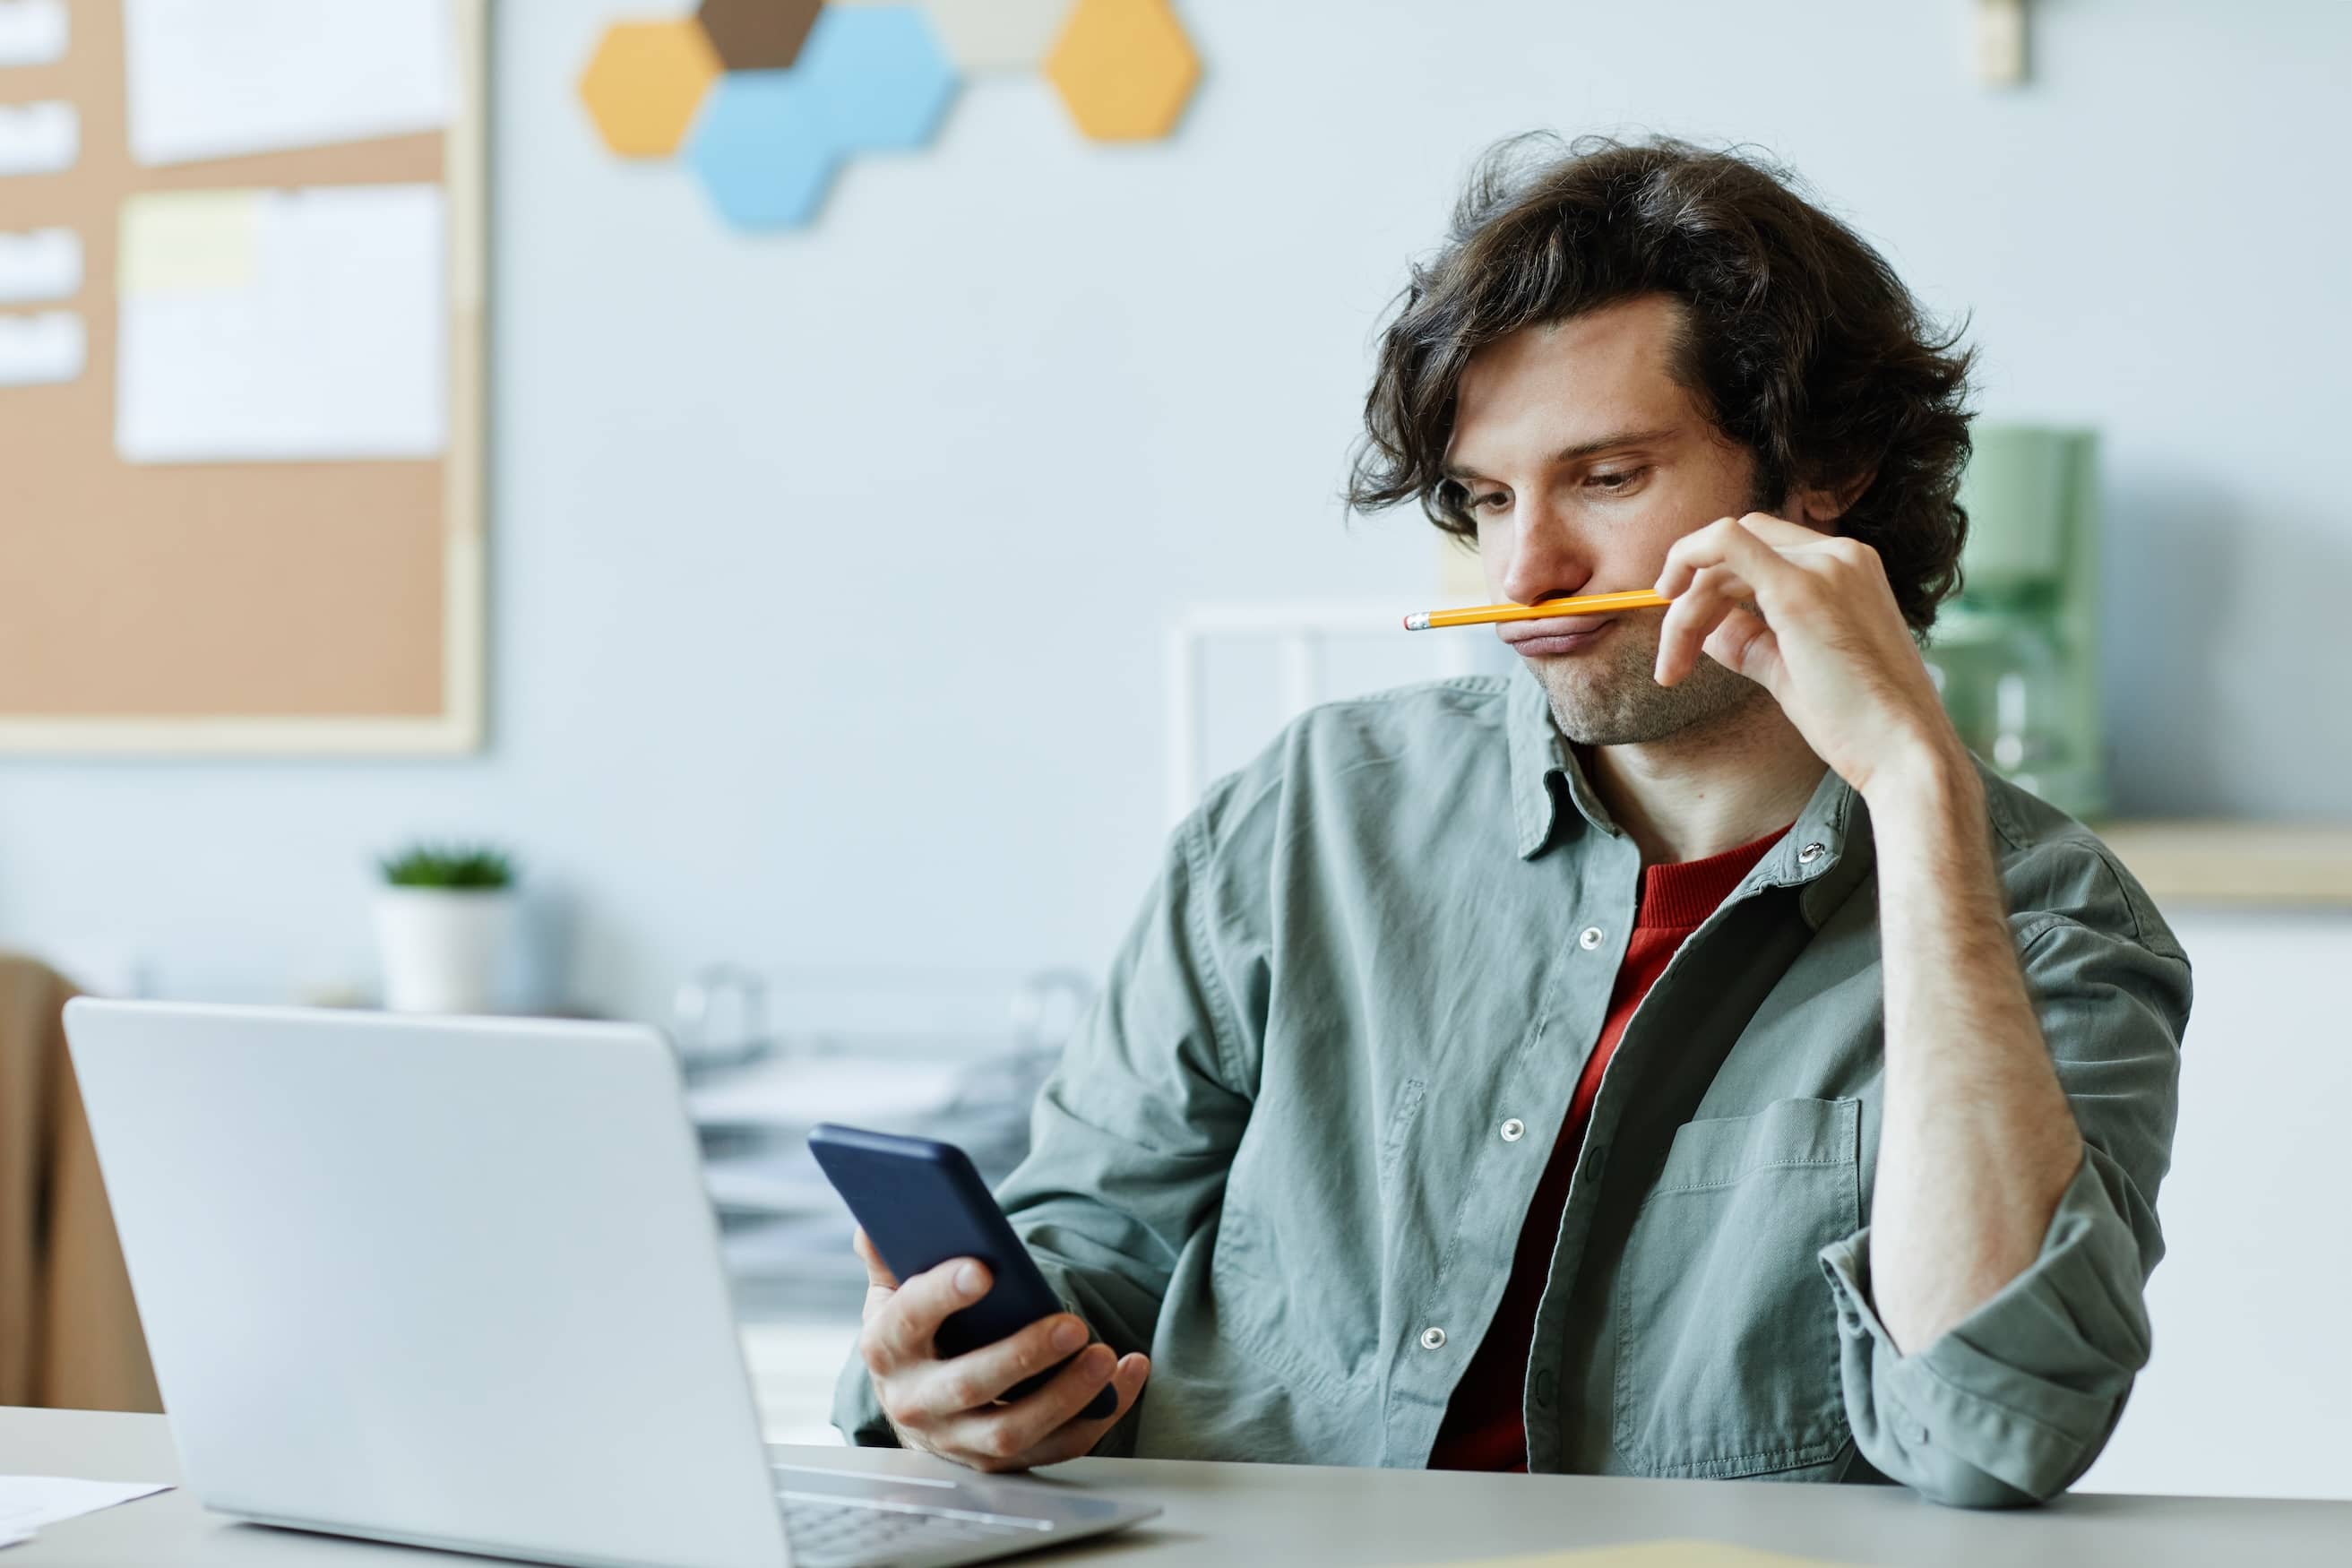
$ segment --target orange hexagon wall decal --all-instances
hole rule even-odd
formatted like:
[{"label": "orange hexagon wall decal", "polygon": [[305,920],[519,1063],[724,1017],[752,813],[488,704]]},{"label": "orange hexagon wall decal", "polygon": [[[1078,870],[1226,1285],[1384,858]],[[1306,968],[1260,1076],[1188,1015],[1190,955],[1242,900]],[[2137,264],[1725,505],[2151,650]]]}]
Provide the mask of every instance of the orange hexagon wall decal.
[{"label": "orange hexagon wall decal", "polygon": [[579,93],[604,142],[613,153],[625,157],[661,158],[676,152],[713,80],[720,73],[720,63],[703,30],[691,17],[672,20],[615,23],[605,30],[578,83]]},{"label": "orange hexagon wall decal", "polygon": [[1064,31],[1045,60],[1045,69],[1083,134],[1097,141],[1148,140],[1171,134],[1196,86],[1200,72],[1198,57],[1166,0],[1076,0]]}]

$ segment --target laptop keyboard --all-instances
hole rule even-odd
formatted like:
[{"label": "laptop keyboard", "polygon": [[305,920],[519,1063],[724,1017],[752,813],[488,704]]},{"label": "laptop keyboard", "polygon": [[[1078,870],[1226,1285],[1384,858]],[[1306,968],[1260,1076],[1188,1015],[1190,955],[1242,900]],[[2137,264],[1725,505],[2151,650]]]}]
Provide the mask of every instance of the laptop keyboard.
[{"label": "laptop keyboard", "polygon": [[837,1497],[799,1493],[781,1491],[786,1530],[796,1568],[888,1568],[892,1564],[982,1559],[1020,1547],[1042,1543],[1051,1532],[1045,1521],[952,1510],[921,1510],[902,1506],[845,1503]]}]

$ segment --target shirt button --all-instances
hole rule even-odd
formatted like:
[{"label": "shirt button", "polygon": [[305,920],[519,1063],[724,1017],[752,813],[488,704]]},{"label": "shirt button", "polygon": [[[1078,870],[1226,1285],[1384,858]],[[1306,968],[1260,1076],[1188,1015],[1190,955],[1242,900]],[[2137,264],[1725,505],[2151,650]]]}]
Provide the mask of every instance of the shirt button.
[{"label": "shirt button", "polygon": [[1555,1374],[1549,1367],[1538,1369],[1533,1379],[1533,1389],[1536,1402],[1539,1408],[1549,1409],[1553,1402],[1556,1387]]},{"label": "shirt button", "polygon": [[1810,865],[1819,859],[1825,851],[1825,847],[1818,842],[1811,842],[1802,847],[1798,857],[1801,864]]},{"label": "shirt button", "polygon": [[1506,1142],[1516,1142],[1523,1137],[1526,1130],[1524,1122],[1519,1118],[1506,1119],[1499,1126],[1499,1135]]},{"label": "shirt button", "polygon": [[1588,951],[1598,949],[1603,939],[1603,932],[1597,926],[1585,928],[1579,935],[1580,946]]},{"label": "shirt button", "polygon": [[1419,1343],[1423,1350],[1433,1351],[1443,1348],[1447,1340],[1444,1328],[1433,1325],[1424,1329],[1419,1338]]}]

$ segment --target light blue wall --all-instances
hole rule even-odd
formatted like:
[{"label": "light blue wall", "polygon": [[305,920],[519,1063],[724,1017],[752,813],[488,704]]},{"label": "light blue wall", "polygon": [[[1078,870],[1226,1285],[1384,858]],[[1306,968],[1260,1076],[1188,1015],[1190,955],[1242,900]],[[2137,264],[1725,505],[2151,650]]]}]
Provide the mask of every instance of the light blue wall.
[{"label": "light blue wall", "polygon": [[1210,72],[1178,141],[1135,150],[1084,145],[1036,79],[975,82],[929,153],[854,167],[812,234],[747,241],[718,226],[681,165],[627,166],[597,147],[571,87],[612,5],[514,0],[499,7],[495,59],[493,747],[476,761],[391,765],[0,763],[0,939],[105,963],[136,955],[157,990],[264,996],[368,974],[367,857],[412,831],[488,833],[516,843],[570,942],[569,993],[607,1010],[656,1012],[681,968],[711,957],[993,967],[1105,960],[1151,871],[1161,826],[1159,626],[1171,605],[1202,596],[1428,597],[1432,546],[1408,519],[1343,528],[1334,502],[1373,324],[1478,145],[1522,127],[1646,127],[1762,142],[1801,168],[1941,310],[1973,310],[1990,413],[2096,423],[2107,432],[2118,793],[2141,809],[2350,816],[2352,508],[2337,474],[2352,348],[2339,100],[2352,7],[2315,1],[2049,0],[2037,5],[2035,81],[2017,93],[1981,89],[1967,68],[1968,0],[1584,4],[1550,0],[1181,0]]}]

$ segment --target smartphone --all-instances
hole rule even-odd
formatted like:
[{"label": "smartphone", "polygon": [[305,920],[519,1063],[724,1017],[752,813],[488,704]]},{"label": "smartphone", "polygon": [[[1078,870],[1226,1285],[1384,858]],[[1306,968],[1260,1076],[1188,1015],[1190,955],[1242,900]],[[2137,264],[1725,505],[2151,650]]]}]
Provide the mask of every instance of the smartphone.
[{"label": "smartphone", "polygon": [[[892,1272],[902,1281],[956,1258],[975,1258],[990,1269],[992,1288],[980,1301],[948,1317],[939,1329],[934,1344],[943,1360],[980,1348],[1065,1310],[964,1152],[947,1142],[822,1123],[809,1133],[810,1151]],[[1117,1407],[1117,1390],[1107,1384],[1081,1414],[1089,1420],[1108,1417]],[[1004,1399],[1016,1400],[1044,1385],[1066,1360],[1007,1389]]]}]

